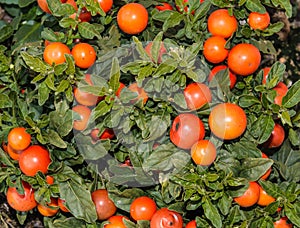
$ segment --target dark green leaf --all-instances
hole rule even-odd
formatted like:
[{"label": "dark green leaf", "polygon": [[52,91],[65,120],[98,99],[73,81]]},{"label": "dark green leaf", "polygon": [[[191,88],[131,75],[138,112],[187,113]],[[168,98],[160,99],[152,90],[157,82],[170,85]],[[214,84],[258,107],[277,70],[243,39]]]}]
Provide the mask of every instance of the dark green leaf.
[{"label": "dark green leaf", "polygon": [[66,205],[74,216],[79,219],[81,219],[89,223],[95,222],[97,219],[97,215],[96,211],[95,206],[91,198],[91,194],[86,185],[82,183],[78,183],[78,182],[72,179],[64,182],[60,182],[59,185],[60,197],[66,201]]},{"label": "dark green leaf", "polygon": [[298,80],[298,81],[294,83],[288,91],[286,95],[283,97],[282,102],[283,107],[288,108],[289,108],[293,107],[299,103],[300,99],[300,80]]},{"label": "dark green leaf", "polygon": [[203,204],[204,213],[206,217],[210,220],[214,227],[219,228],[223,227],[222,226],[222,220],[217,208],[216,207],[211,201],[208,197],[204,197]]}]

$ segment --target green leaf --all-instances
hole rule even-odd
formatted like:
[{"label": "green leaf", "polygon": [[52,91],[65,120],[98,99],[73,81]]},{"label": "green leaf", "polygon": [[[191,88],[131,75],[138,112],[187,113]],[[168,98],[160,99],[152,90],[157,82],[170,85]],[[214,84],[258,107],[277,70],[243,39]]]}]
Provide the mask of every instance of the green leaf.
[{"label": "green leaf", "polygon": [[2,42],[6,40],[13,35],[13,27],[11,25],[7,25],[3,27],[0,30],[0,42]]},{"label": "green leaf", "polygon": [[267,89],[269,89],[273,88],[277,85],[279,81],[282,81],[283,76],[285,72],[286,66],[283,64],[279,62],[275,62],[271,67],[270,71],[266,80],[266,85]]},{"label": "green leaf", "polygon": [[112,65],[110,75],[110,79],[108,83],[108,84],[113,91],[116,92],[118,89],[120,85],[120,69],[119,62],[117,58],[113,58],[112,63]]},{"label": "green leaf", "polygon": [[50,10],[52,14],[53,15],[59,17],[73,14],[74,12],[75,14],[75,10],[73,6],[69,4],[62,4],[60,0],[47,0],[47,3]]},{"label": "green leaf", "polygon": [[251,131],[252,135],[256,138],[258,143],[261,144],[268,140],[274,128],[275,124],[274,120],[273,120],[272,116],[266,115],[261,115],[253,124],[250,131]]},{"label": "green leaf", "polygon": [[149,134],[145,139],[146,142],[152,141],[159,138],[164,135],[165,135],[170,124],[170,116],[166,114],[165,115],[157,116],[158,115],[153,115],[148,123],[148,128]]},{"label": "green leaf", "polygon": [[38,99],[39,105],[43,106],[42,105],[48,100],[50,94],[50,90],[46,84],[45,82],[41,83],[40,82],[38,89]]},{"label": "green leaf", "polygon": [[27,43],[36,42],[34,41],[39,41],[41,38],[42,25],[39,23],[32,21],[28,21],[26,24],[22,25],[14,35],[13,41],[16,43],[15,46],[19,45],[23,45]]},{"label": "green leaf", "polygon": [[93,144],[90,136],[83,136],[85,135],[79,133],[75,136],[76,142],[76,144],[80,153],[84,158],[84,159],[93,160],[97,160],[103,157],[108,154],[108,150],[110,149],[110,144],[107,140],[103,141],[99,140],[97,143]]},{"label": "green leaf", "polygon": [[117,208],[119,208],[122,210],[129,212],[130,210],[130,206],[133,200],[138,197],[146,195],[142,189],[138,188],[131,188],[120,191],[120,189],[114,188],[112,189],[108,188],[109,192],[109,196],[115,204]]},{"label": "green leaf", "polygon": [[91,24],[87,22],[83,22],[78,25],[78,30],[82,37],[83,37],[87,39],[94,39],[92,38],[97,37],[99,39],[101,39],[101,37],[100,33],[95,25]]},{"label": "green leaf", "polygon": [[295,225],[299,227],[300,227],[300,214],[299,216],[300,207],[299,202],[296,204],[292,204],[288,207],[285,207],[285,212],[289,220]]},{"label": "green leaf", "polygon": [[261,1],[257,0],[247,0],[246,5],[245,3],[246,9],[247,7],[250,11],[254,12],[265,13],[266,11],[265,7],[262,5]]},{"label": "green leaf", "polygon": [[23,8],[29,5],[34,2],[36,1],[34,0],[18,0],[18,3],[21,8]]},{"label": "green leaf", "polygon": [[262,158],[247,158],[245,159],[244,159],[242,164],[241,167],[240,177],[243,177],[249,180],[254,181],[258,180],[263,175],[270,169],[273,164],[273,160],[272,159]]},{"label": "green leaf", "polygon": [[154,61],[155,62],[157,63],[159,59],[160,51],[163,44],[162,43],[163,32],[159,32],[156,36],[152,42],[152,45],[150,51],[152,57]]},{"label": "green leaf", "polygon": [[203,200],[203,208],[205,216],[210,220],[214,227],[219,228],[223,227],[222,226],[222,220],[218,210],[214,204],[213,205],[211,201],[208,197],[204,197]]},{"label": "green leaf", "polygon": [[229,212],[232,206],[232,198],[226,193],[224,193],[222,197],[219,201],[218,206],[219,209],[223,215],[227,215]]},{"label": "green leaf", "polygon": [[0,93],[0,108],[7,108],[12,107],[13,102],[12,101],[6,94],[2,93]]},{"label": "green leaf", "polygon": [[64,182],[59,182],[59,187],[60,197],[66,201],[66,204],[70,211],[77,219],[81,219],[89,223],[95,222],[97,219],[97,215],[96,211],[95,206],[91,198],[91,194],[88,190],[86,185],[73,180],[74,179],[71,179]]},{"label": "green leaf", "polygon": [[25,52],[21,52],[21,55],[26,64],[30,67],[30,69],[36,72],[42,73],[45,74],[47,72],[48,66],[45,62],[40,59],[40,58],[32,56]]},{"label": "green leaf", "polygon": [[239,99],[239,105],[243,108],[251,107],[252,106],[258,104],[260,104],[260,101],[255,97],[251,95],[242,95]]},{"label": "green leaf", "polygon": [[153,151],[149,157],[147,157],[143,163],[143,167],[145,171],[155,170],[162,171],[168,171],[172,169],[174,169],[174,167],[183,168],[190,160],[190,155],[184,151],[180,150],[175,151],[177,150],[175,148],[171,149],[170,150],[171,147],[167,145],[162,145]]},{"label": "green leaf", "polygon": [[67,146],[67,144],[65,142],[59,135],[56,131],[50,130],[47,132],[48,140],[49,138],[49,143],[59,148],[66,148]]},{"label": "green leaf", "polygon": [[286,108],[291,108],[298,104],[300,101],[300,80],[298,80],[298,81],[294,83],[288,91],[287,94],[283,97],[282,102],[282,106]]},{"label": "green leaf", "polygon": [[163,31],[167,31],[170,28],[172,28],[178,25],[182,22],[184,18],[183,14],[179,13],[180,12],[173,11],[173,12],[165,21],[163,25]]}]

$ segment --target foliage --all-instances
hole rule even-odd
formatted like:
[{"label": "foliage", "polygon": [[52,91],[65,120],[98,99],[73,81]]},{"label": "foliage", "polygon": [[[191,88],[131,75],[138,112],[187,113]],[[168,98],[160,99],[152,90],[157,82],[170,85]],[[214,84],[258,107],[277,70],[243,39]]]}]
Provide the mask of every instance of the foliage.
[{"label": "foliage", "polygon": [[[79,12],[84,6],[92,15],[91,22],[84,22],[68,17],[76,11],[72,7],[57,0],[47,0],[52,15],[43,13],[34,0],[0,0],[1,6],[13,19],[10,23],[0,20],[0,81],[2,85],[0,91],[0,142],[6,142],[9,130],[17,126],[25,126],[32,136],[34,144],[41,144],[50,151],[52,161],[48,174],[54,177],[54,185],[49,185],[45,180],[45,174],[39,173],[32,178],[22,174],[16,161],[12,160],[4,150],[0,149],[0,191],[5,193],[9,186],[21,186],[21,180],[27,181],[35,190],[35,198],[40,203],[49,202],[51,197],[64,198],[71,213],[59,213],[53,217],[44,219],[45,227],[97,227],[106,222],[99,221],[90,194],[95,189],[106,188],[118,209],[118,213],[128,216],[130,204],[137,197],[147,195],[154,199],[159,207],[167,207],[182,214],[185,222],[195,218],[200,227],[272,227],[273,222],[286,215],[295,227],[300,227],[300,190],[300,148],[300,116],[298,110],[300,95],[300,81],[293,81],[280,106],[274,103],[275,93],[273,89],[279,81],[287,81],[285,65],[277,60],[277,52],[272,41],[284,26],[282,22],[272,23],[265,31],[251,30],[246,21],[250,11],[264,12],[271,8],[282,11],[289,17],[293,17],[293,7],[289,1],[283,0],[260,1],[252,0],[206,0],[202,3],[196,0],[189,0],[188,12],[170,11],[159,11],[154,7],[162,1],[135,1],[144,5],[149,13],[148,28],[136,36],[126,35],[119,30],[116,21],[117,10],[128,1],[115,1],[112,10],[105,14],[98,4],[90,0],[78,0]],[[216,8],[227,8],[239,21],[238,31],[226,41],[228,49],[241,42],[251,43],[258,47],[263,56],[274,56],[266,84],[262,85],[263,71],[244,77],[239,77],[236,86],[230,91],[227,71],[220,71],[209,84],[213,94],[213,101],[195,112],[206,125],[206,139],[210,139],[218,148],[217,160],[209,167],[196,166],[192,161],[188,151],[178,148],[170,142],[169,131],[173,120],[179,113],[189,112],[182,92],[189,82],[205,82],[212,65],[205,60],[202,54],[204,41],[211,35],[207,32],[207,17]],[[242,137],[231,141],[222,141],[211,134],[207,125],[210,108],[221,102],[234,102],[245,110],[248,122],[246,130]],[[52,66],[43,61],[44,40],[62,42],[73,48],[76,39],[91,44],[97,52],[97,61],[88,71],[76,67],[72,55],[66,55],[66,63]],[[82,90],[104,98],[94,108],[86,130],[79,132],[73,130],[73,121],[77,118],[71,107],[76,104],[72,91],[76,85]],[[266,192],[277,199],[267,207],[254,206],[249,209],[242,208],[233,202],[233,198],[242,194],[248,186],[248,181],[257,181],[272,166],[272,172],[267,181],[258,181]],[[284,143],[280,148],[270,149],[264,147],[272,132],[275,122],[281,123],[285,127],[286,137]],[[123,89],[120,96],[115,95],[121,81],[127,85],[135,82],[147,92],[149,99],[145,105],[140,99],[134,101],[136,94],[127,88]],[[90,131],[97,127],[102,133],[107,127],[114,130],[116,138],[91,142]],[[159,63],[160,40],[168,50]],[[147,227],[150,223],[143,221],[136,224],[128,221],[128,227]],[[93,76],[93,85],[89,85],[82,80],[86,72]],[[150,58],[144,48],[149,41],[154,41]],[[183,9],[183,3],[179,0],[167,2]],[[269,159],[261,158],[261,150],[269,154]],[[20,224],[25,222],[26,213],[19,217]],[[130,165],[124,165],[129,157]],[[277,212],[279,206],[282,210]]]}]

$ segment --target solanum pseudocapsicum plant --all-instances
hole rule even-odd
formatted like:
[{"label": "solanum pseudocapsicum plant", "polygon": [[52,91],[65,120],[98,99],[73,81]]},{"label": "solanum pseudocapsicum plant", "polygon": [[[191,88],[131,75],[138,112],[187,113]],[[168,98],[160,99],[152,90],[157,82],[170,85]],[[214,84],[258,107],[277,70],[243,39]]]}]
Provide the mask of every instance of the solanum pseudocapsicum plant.
[{"label": "solanum pseudocapsicum plant", "polygon": [[[8,0],[3,2],[3,7],[12,21],[0,21],[0,76],[1,140],[3,146],[0,150],[0,193],[6,195],[9,189],[16,187],[20,195],[25,191],[24,184],[31,187],[37,205],[41,208],[54,204],[55,214],[44,213],[44,224],[51,227],[88,226],[104,226],[112,220],[98,219],[93,191],[106,188],[109,198],[117,209],[116,213],[127,218],[121,221],[128,227],[149,227],[157,221],[135,219],[130,217],[130,204],[140,196],[153,198],[157,208],[156,220],[170,214],[169,219],[180,215],[179,227],[194,219],[198,227],[272,227],[274,222],[284,217],[295,227],[299,227],[299,170],[300,163],[299,118],[298,105],[300,97],[300,81],[288,79],[285,65],[278,61],[276,47],[271,43],[283,26],[283,22],[273,22],[264,30],[250,28],[248,17],[251,12],[263,13],[278,10],[293,18],[293,5],[288,1],[224,1],[212,0],[166,1],[173,9],[163,10],[156,8],[162,1],[135,1],[140,7],[131,7],[132,13],[137,9],[147,10],[148,17],[140,13],[133,25],[117,16],[120,8],[134,1],[107,1],[79,0],[74,2],[56,0],[38,1],[48,5],[49,11],[45,14],[35,0],[21,1]],[[51,162],[47,170],[43,169],[31,176],[26,175],[20,168],[18,156],[24,152],[7,145],[9,131],[23,126],[31,136],[31,145],[38,145],[48,151]],[[203,166],[198,156],[197,165],[189,148],[180,148],[180,137],[170,141],[170,129],[177,131],[184,128],[179,122],[172,126],[177,116],[193,116],[202,127],[194,126],[193,131],[196,140],[208,140],[216,151],[207,149],[202,150],[211,165]],[[219,122],[228,122],[211,115],[213,108],[222,103],[232,103],[244,117],[228,125],[234,136],[230,138],[213,130],[209,119]],[[251,182],[257,183],[273,200],[266,207],[255,203],[247,208],[234,199],[244,195]],[[211,98],[198,107],[191,100],[187,103],[185,88],[192,83],[201,83],[209,88]],[[214,63],[202,53],[211,51],[203,43],[212,36],[218,36],[217,40],[225,40],[225,48],[228,52],[219,63]],[[218,9],[226,9],[232,31],[226,35],[218,31],[218,24],[210,25],[209,16]],[[80,62],[80,53],[74,54],[73,47],[79,43],[84,43],[85,48],[76,51],[82,52],[82,62],[86,61],[85,55],[90,55],[88,66],[96,57],[95,65],[87,69]],[[231,50],[239,44],[252,44],[239,46],[247,62],[237,58]],[[226,67],[208,81],[210,70],[218,64]],[[27,212],[16,211],[19,222],[23,224],[26,220]],[[50,50],[50,62],[44,58],[45,47],[51,43]],[[229,70],[237,79],[236,83],[230,83]],[[135,30],[139,23],[143,27],[142,31],[126,33]],[[92,104],[83,102],[86,97],[94,99]],[[224,115],[229,118],[234,114],[228,109]],[[59,64],[51,64],[53,58],[60,58]],[[242,47],[251,47],[255,52],[250,52]],[[32,208],[33,213],[39,213],[37,208]],[[79,16],[86,12],[90,17]],[[269,67],[269,72],[265,73],[264,67]],[[262,178],[270,170],[270,176]],[[287,90],[280,82],[289,86]],[[263,151],[269,158],[262,157]],[[212,48],[220,45],[212,43]],[[258,200],[259,194],[252,196]],[[76,97],[80,92],[81,100]]]}]

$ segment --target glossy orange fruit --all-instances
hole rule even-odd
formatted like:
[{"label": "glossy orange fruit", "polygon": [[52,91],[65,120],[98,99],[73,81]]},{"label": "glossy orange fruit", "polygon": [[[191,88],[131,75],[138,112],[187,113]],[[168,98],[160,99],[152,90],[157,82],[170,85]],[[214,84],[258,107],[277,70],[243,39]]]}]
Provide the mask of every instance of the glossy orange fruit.
[{"label": "glossy orange fruit", "polygon": [[236,74],[243,76],[247,76],[253,74],[258,68],[260,64],[261,60],[261,56],[260,52],[258,48],[251,44],[244,43],[240,43],[240,44],[235,45],[229,52],[227,61],[229,69],[233,71]]},{"label": "glossy orange fruit", "polygon": [[22,182],[22,183],[24,190],[24,194],[20,194],[15,187],[9,187],[6,194],[7,201],[10,206],[14,209],[18,211],[23,211],[23,212],[32,210],[34,208],[37,206],[37,203],[34,197],[34,189],[26,182]]},{"label": "glossy orange fruit", "polygon": [[[209,83],[215,76],[219,71],[224,70],[228,68],[228,66],[224,65],[218,65],[212,68],[208,78]],[[230,89],[233,89],[236,83],[237,79],[236,75],[230,70],[227,72],[229,72],[228,74],[230,82]]]},{"label": "glossy orange fruit", "polygon": [[26,130],[26,128],[22,127],[16,127],[11,130],[8,135],[8,143],[13,150],[17,151],[21,151],[25,149],[30,145],[31,141],[31,136]]},{"label": "glossy orange fruit", "polygon": [[90,44],[86,43],[77,43],[72,49],[71,53],[73,56],[75,63],[75,65],[81,68],[83,68],[85,69],[90,67],[95,63],[96,59],[96,52],[95,50]]},{"label": "glossy orange fruit", "polygon": [[214,144],[208,140],[199,140],[198,142],[194,144],[191,148],[191,157],[195,164],[202,166],[208,166],[212,164],[215,160],[217,155],[216,148]]},{"label": "glossy orange fruit", "polygon": [[207,22],[208,24],[208,30],[212,35],[216,36],[220,36],[226,38],[231,37],[233,33],[237,30],[238,24],[236,19],[233,15],[229,15],[229,13],[227,9],[220,9],[216,10],[212,13],[210,15]]},{"label": "glossy orange fruit", "polygon": [[43,55],[44,61],[49,64],[51,65],[56,64],[56,65],[59,64],[64,63],[66,60],[64,55],[67,54],[71,54],[71,52],[69,48],[64,44],[60,42],[53,42],[49,44],[48,44],[45,49]]},{"label": "glossy orange fruit", "polygon": [[[259,178],[265,180],[270,176],[272,169],[273,168],[269,168],[264,175],[263,175]],[[268,158],[268,156],[264,153],[262,151],[262,158]]]},{"label": "glossy orange fruit", "polygon": [[14,150],[8,143],[7,148],[7,152],[12,159],[15,160],[19,160],[20,156],[23,151],[23,150],[20,151]]},{"label": "glossy orange fruit", "polygon": [[249,182],[249,187],[244,193],[244,194],[238,197],[235,197],[234,200],[236,203],[242,207],[250,207],[257,203],[257,202],[259,198],[260,190],[260,186],[255,182]]},{"label": "glossy orange fruit", "polygon": [[245,113],[243,109],[237,105],[232,103],[221,103],[213,107],[209,116],[209,126],[212,133],[216,136],[221,139],[227,140],[231,140],[237,138],[243,134],[246,129],[247,125],[247,118]]},{"label": "glossy orange fruit", "polygon": [[91,110],[86,106],[82,105],[77,105],[73,107],[72,110],[78,114],[79,114],[80,118],[81,119],[78,119],[74,120],[73,124],[73,128],[76,130],[80,131],[85,130],[88,124],[89,118],[91,114]]},{"label": "glossy orange fruit", "polygon": [[66,212],[71,212],[69,210],[65,205],[65,200],[64,200],[60,198],[58,198],[58,205],[61,211]]},{"label": "glossy orange fruit", "polygon": [[271,203],[275,201],[275,198],[269,195],[265,192],[261,186],[259,186],[260,191],[259,192],[259,198],[257,202],[258,205],[263,206],[267,206]]},{"label": "glossy orange fruit", "polygon": [[293,226],[294,225],[290,224],[287,223],[288,219],[286,216],[281,218],[277,221],[275,222],[274,223],[274,228],[292,228]]},{"label": "glossy orange fruit", "polygon": [[275,123],[273,130],[269,138],[264,144],[265,147],[270,148],[276,148],[280,146],[281,146],[284,141],[285,137],[285,131],[281,124],[277,123]]},{"label": "glossy orange fruit", "polygon": [[148,95],[144,89],[138,86],[136,82],[133,82],[135,83],[130,84],[128,88],[130,90],[137,93],[137,98],[136,98],[133,100],[132,101],[133,103],[139,100],[140,99],[142,99],[144,104],[146,104],[146,103],[148,99]]},{"label": "glossy orange fruit", "polygon": [[270,16],[268,12],[262,13],[252,12],[249,14],[248,21],[248,22],[251,28],[254,29],[264,30],[265,29],[269,26],[270,22]]},{"label": "glossy orange fruit", "polygon": [[100,6],[105,13],[107,13],[110,9],[111,11],[111,9],[113,5],[113,0],[97,0],[100,5]]},{"label": "glossy orange fruit", "polygon": [[121,7],[117,14],[117,23],[120,29],[125,33],[133,35],[141,32],[147,27],[148,21],[148,13],[146,8],[142,5],[138,3],[127,3],[127,4]]},{"label": "glossy orange fruit", "polygon": [[19,166],[21,170],[25,175],[30,176],[35,176],[39,171],[45,174],[48,172],[48,166],[50,165],[51,161],[49,151],[45,148],[39,145],[32,145],[25,150],[20,154],[19,161]]},{"label": "glossy orange fruit", "polygon": [[198,83],[194,82],[187,85],[187,86],[184,90],[184,95],[187,105],[187,107],[191,110],[195,110],[199,109],[206,104],[212,101],[212,94],[208,86],[203,83]]},{"label": "glossy orange fruit", "polygon": [[55,198],[51,197],[51,202],[46,205],[38,204],[37,207],[38,210],[41,215],[48,217],[54,216],[56,213],[57,215],[57,213],[59,209],[58,205],[57,198]]},{"label": "glossy orange fruit", "polygon": [[109,224],[104,225],[104,228],[127,228],[124,223],[123,221],[124,219],[129,220],[127,217],[120,215],[115,215],[111,216],[108,220]]},{"label": "glossy orange fruit", "polygon": [[280,82],[272,89],[276,91],[276,96],[274,100],[274,103],[278,105],[282,105],[282,100],[284,96],[285,96],[288,91],[288,87],[282,82]]},{"label": "glossy orange fruit", "polygon": [[212,63],[216,64],[222,62],[227,58],[229,50],[225,48],[226,41],[223,37],[219,36],[213,36],[209,38],[204,42],[203,50],[203,54],[206,59],[207,60]]},{"label": "glossy orange fruit", "polygon": [[197,228],[197,225],[195,220],[192,220],[186,224],[185,228]]}]

